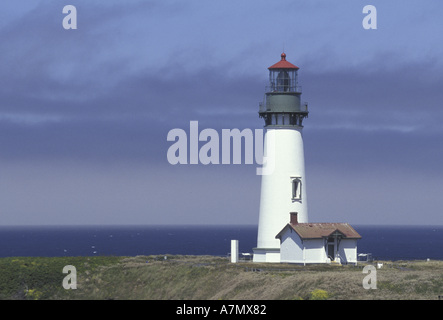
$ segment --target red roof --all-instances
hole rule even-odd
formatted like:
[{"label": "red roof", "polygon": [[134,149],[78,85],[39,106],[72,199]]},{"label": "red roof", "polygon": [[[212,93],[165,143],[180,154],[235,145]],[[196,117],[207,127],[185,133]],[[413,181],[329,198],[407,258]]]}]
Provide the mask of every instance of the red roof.
[{"label": "red roof", "polygon": [[286,60],[286,55],[287,54],[283,53],[281,55],[281,61],[280,61],[273,65],[268,68],[269,69],[298,69],[300,68],[291,63],[287,61]]},{"label": "red roof", "polygon": [[288,227],[295,231],[299,235],[301,239],[312,239],[328,237],[335,233],[337,231],[342,234],[343,238],[354,239],[359,239],[362,237],[347,223],[301,223],[293,224],[289,223],[277,234],[276,238],[280,238],[282,234]]}]

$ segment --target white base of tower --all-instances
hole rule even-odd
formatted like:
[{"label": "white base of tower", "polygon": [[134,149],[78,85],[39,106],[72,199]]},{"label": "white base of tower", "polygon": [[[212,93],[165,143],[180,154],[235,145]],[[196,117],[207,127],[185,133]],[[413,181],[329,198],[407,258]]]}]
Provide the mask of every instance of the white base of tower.
[{"label": "white base of tower", "polygon": [[[290,126],[277,127],[267,128],[265,136],[264,154],[266,158],[263,168],[260,203],[259,223],[258,228],[257,248],[254,248],[254,262],[280,262],[280,240],[274,237],[286,226],[290,219],[290,212],[298,212],[298,222],[303,223],[308,222],[306,187],[303,144],[302,133],[302,127]],[[295,178],[300,184],[297,193],[294,198],[293,182]]]},{"label": "white base of tower", "polygon": [[274,263],[280,263],[280,248],[253,248],[253,262]]}]

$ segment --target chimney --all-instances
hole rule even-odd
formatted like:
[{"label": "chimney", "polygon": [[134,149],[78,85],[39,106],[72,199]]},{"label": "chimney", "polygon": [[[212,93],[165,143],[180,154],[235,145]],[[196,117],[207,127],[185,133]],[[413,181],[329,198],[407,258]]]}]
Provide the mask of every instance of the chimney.
[{"label": "chimney", "polygon": [[298,224],[298,219],[297,217],[298,213],[296,212],[290,212],[290,224],[294,225]]}]

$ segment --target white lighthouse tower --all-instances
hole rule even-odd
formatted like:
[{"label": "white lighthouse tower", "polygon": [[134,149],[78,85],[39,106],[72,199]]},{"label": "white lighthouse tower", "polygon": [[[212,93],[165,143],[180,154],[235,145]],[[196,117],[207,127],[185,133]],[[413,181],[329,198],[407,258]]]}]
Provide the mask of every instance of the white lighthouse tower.
[{"label": "white lighthouse tower", "polygon": [[298,67],[286,60],[286,53],[281,53],[281,60],[269,68],[269,85],[266,89],[265,99],[260,105],[259,116],[265,120],[265,132],[264,150],[265,162],[263,166],[258,230],[257,247],[253,249],[254,253],[253,262],[280,262],[280,240],[275,237],[288,222],[288,218],[291,212],[296,212],[299,224],[308,222],[306,185],[302,131],[304,118],[308,116],[307,103],[301,103],[301,88],[298,84]]}]

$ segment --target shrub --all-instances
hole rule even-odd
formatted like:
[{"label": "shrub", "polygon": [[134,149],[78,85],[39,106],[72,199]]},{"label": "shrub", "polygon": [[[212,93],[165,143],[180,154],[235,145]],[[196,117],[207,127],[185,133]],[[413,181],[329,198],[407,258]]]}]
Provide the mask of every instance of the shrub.
[{"label": "shrub", "polygon": [[310,300],[325,300],[329,298],[329,295],[327,291],[319,289],[316,289],[310,293]]},{"label": "shrub", "polygon": [[43,293],[35,289],[30,289],[26,291],[25,292],[27,299],[38,300],[40,299],[43,294]]}]

